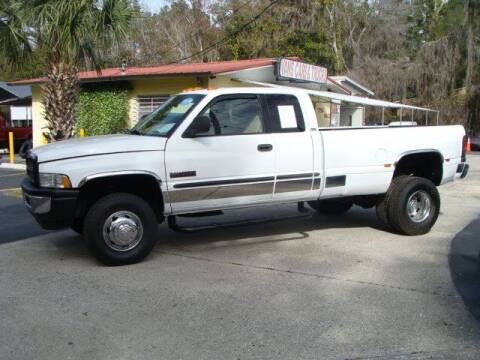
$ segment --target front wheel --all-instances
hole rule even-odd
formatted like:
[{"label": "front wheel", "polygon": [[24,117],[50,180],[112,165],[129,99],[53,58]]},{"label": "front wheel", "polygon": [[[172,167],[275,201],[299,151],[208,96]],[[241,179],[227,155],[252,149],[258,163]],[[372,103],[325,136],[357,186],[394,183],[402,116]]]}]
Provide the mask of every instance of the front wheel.
[{"label": "front wheel", "polygon": [[396,181],[392,187],[387,206],[388,218],[392,227],[400,233],[407,235],[419,235],[428,233],[435,223],[438,217],[440,209],[440,195],[435,185],[429,179],[413,176],[408,176]]},{"label": "front wheel", "polygon": [[115,193],[104,197],[97,201],[89,210],[84,220],[83,229],[84,236],[90,244],[99,260],[108,265],[120,265],[136,263],[144,259],[150,252],[155,244],[158,227],[156,216],[150,205],[140,197],[126,193]]}]

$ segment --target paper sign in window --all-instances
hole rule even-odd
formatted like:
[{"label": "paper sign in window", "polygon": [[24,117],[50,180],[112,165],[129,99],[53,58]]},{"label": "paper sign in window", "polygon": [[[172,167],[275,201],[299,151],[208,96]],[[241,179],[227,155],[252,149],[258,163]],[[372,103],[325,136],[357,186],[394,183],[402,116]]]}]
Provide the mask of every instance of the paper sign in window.
[{"label": "paper sign in window", "polygon": [[297,128],[297,119],[296,119],[294,106],[290,105],[283,105],[277,107],[279,115],[280,122],[281,128],[287,129],[290,128]]}]

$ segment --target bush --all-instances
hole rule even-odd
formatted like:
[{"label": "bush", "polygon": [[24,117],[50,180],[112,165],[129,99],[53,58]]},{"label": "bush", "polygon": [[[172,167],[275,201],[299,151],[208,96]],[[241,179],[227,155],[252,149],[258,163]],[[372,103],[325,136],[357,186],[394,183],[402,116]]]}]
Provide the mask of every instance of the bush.
[{"label": "bush", "polygon": [[83,86],[80,92],[79,100],[76,117],[76,133],[78,137],[80,128],[84,128],[87,136],[111,134],[121,132],[127,128],[129,112],[128,101],[128,89],[122,85],[111,85],[97,84],[93,86]]}]

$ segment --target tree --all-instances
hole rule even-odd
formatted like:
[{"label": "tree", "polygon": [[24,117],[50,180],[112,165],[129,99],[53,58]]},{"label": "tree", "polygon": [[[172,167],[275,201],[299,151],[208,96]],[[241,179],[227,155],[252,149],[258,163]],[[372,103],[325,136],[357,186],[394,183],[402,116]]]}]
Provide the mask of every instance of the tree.
[{"label": "tree", "polygon": [[32,47],[44,55],[44,69],[46,81],[43,87],[43,97],[44,113],[51,141],[61,140],[73,136],[75,121],[75,108],[78,100],[79,88],[78,72],[80,68],[100,69],[101,61],[101,49],[113,43],[126,34],[132,15],[132,2],[128,0],[105,0],[101,1],[91,0],[3,0],[0,10],[0,51],[10,64],[19,63],[32,54]]},{"label": "tree", "polygon": [[[72,62],[55,60],[54,52],[50,46],[49,22],[59,28],[69,28],[66,22],[72,22],[76,39],[87,39],[81,47],[90,51],[72,52],[73,68],[96,68],[98,62],[91,59],[90,52],[111,66],[117,66],[125,59],[130,64],[140,66],[179,62],[195,62],[263,57],[298,56],[306,61],[327,67],[330,74],[346,74],[371,88],[379,98],[396,101],[407,101],[441,110],[443,122],[466,124],[473,131],[480,131],[480,0],[275,0],[168,0],[156,15],[142,10],[139,0],[114,1],[110,0],[2,0],[0,4],[0,51],[14,53],[13,58],[20,58],[32,48],[30,57],[16,72],[16,76],[35,75],[39,64],[68,64]],[[126,41],[112,42],[117,29],[107,25],[106,31],[95,31],[97,14],[114,3],[118,10],[129,4],[133,7],[132,24],[128,29]],[[11,78],[15,72],[5,67],[4,60],[0,55],[0,72],[4,78]],[[33,11],[48,6],[56,8],[47,12]],[[123,10],[114,13],[115,23],[118,16],[124,14]],[[66,110],[61,108],[61,118],[65,118]],[[53,94],[58,85],[50,87]],[[86,34],[79,29],[90,29]],[[77,84],[75,77],[70,85]],[[50,76],[57,74],[51,69]]]},{"label": "tree", "polygon": [[480,131],[480,99],[480,41],[479,35],[480,27],[480,23],[479,19],[480,15],[480,2],[476,0],[465,0],[465,21],[467,40],[466,38],[467,60],[465,81],[467,100],[467,112],[466,117],[468,129],[476,133],[476,132]]},{"label": "tree", "polygon": [[25,16],[25,9],[20,2],[0,2],[0,51],[11,59],[15,61],[23,60],[27,53],[31,53],[31,48],[27,33],[24,30],[24,24],[23,19]]}]

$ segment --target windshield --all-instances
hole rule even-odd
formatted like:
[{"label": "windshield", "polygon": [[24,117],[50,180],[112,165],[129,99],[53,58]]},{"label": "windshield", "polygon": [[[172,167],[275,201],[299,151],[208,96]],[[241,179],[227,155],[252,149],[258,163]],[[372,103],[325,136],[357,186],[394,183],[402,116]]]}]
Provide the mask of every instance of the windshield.
[{"label": "windshield", "polygon": [[130,132],[133,134],[153,136],[163,136],[167,137],[188,114],[194,107],[205,95],[195,94],[187,94],[183,95],[177,95],[171,97],[155,111],[141,119]]}]

